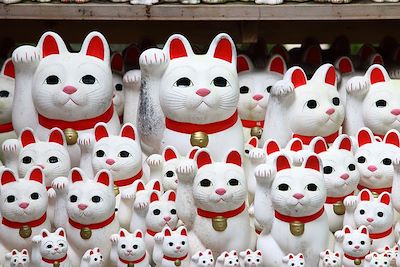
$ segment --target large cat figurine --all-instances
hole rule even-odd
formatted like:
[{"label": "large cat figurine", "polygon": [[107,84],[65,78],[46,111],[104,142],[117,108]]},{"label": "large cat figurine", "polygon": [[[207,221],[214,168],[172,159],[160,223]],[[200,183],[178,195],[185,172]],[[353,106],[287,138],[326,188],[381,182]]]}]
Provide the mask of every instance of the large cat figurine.
[{"label": "large cat figurine", "polygon": [[296,137],[302,140],[305,145],[308,145],[315,136],[322,136],[329,145],[335,140],[341,127],[344,117],[344,107],[341,103],[337,89],[337,83],[336,72],[334,68],[331,64],[325,64],[317,69],[311,80],[307,80],[306,73],[299,67],[293,67],[288,70],[284,76],[283,80],[279,81],[272,86],[268,103],[265,120],[267,122],[264,126],[262,138],[262,142],[268,139],[276,139],[280,146],[284,146],[292,137]]},{"label": "large cat figurine", "polygon": [[85,39],[79,53],[70,53],[60,36],[53,32],[46,32],[41,37],[36,47],[27,45],[19,47],[14,51],[12,57],[15,67],[15,92],[14,103],[12,112],[14,128],[18,134],[26,127],[31,127],[40,140],[45,140],[50,130],[55,127],[65,131],[73,166],[79,165],[80,149],[76,144],[77,136],[82,133],[91,132],[98,121],[107,123],[109,131],[116,135],[120,127],[119,119],[112,102],[113,94],[109,46],[104,36],[97,32],[91,32]]},{"label": "large cat figurine", "polygon": [[[236,66],[236,50],[232,39],[226,34],[219,34],[214,38],[206,55],[195,55],[187,39],[181,35],[172,35],[168,40],[162,50],[153,48],[143,52],[140,58],[141,76],[141,92],[138,119],[138,129],[144,145],[144,150],[146,154],[160,153],[164,147],[169,145],[174,146],[181,155],[185,155],[191,150],[192,146],[206,146],[217,160],[221,160],[231,148],[243,152],[243,132],[237,109],[239,97],[239,87]],[[224,146],[219,145],[224,142]]]}]

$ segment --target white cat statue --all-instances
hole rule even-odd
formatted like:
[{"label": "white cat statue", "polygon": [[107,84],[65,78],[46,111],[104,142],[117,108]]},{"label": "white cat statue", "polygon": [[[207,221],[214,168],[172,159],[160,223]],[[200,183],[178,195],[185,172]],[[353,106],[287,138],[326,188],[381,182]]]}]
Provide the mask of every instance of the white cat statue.
[{"label": "white cat statue", "polygon": [[293,67],[288,70],[284,76],[283,80],[279,81],[272,86],[268,103],[265,120],[268,122],[264,126],[262,141],[269,139],[275,139],[281,146],[285,146],[292,137],[296,137],[302,140],[305,145],[308,145],[315,136],[322,136],[329,145],[336,139],[344,119],[344,107],[341,103],[337,89],[337,81],[335,68],[330,64],[325,64],[318,68],[312,78],[308,82],[305,72],[299,67]]},{"label": "white cat statue", "polygon": [[350,79],[346,85],[347,94],[346,99],[346,116],[344,126],[345,132],[350,135],[355,136],[362,126],[370,128],[374,135],[382,138],[389,130],[393,129],[400,130],[400,124],[398,120],[400,113],[400,94],[397,89],[400,80],[391,79],[383,66],[375,64],[369,67],[364,76],[357,76]]},{"label": "white cat statue", "polygon": [[181,226],[173,232],[167,225],[163,230],[163,231],[155,235],[155,243],[153,255],[153,259],[157,267],[175,267],[177,266],[188,267],[190,262],[189,244],[189,240],[186,228],[183,226]]},{"label": "white cat statue", "polygon": [[200,251],[194,254],[191,258],[190,264],[189,267],[214,267],[215,263],[213,255],[211,250],[207,249],[204,251]]},{"label": "white cat statue", "polygon": [[249,249],[245,250],[247,251],[243,251],[239,253],[239,258],[241,265],[241,266],[248,267],[262,267],[263,265],[262,257],[262,253],[260,250],[252,251]]},{"label": "white cat statue", "polygon": [[224,252],[217,258],[215,267],[234,267],[234,266],[238,267],[240,266],[239,257],[237,251],[233,250],[229,252],[226,251]]},{"label": "white cat statue", "polygon": [[40,234],[32,238],[33,246],[32,250],[31,261],[34,266],[41,267],[71,267],[67,254],[68,250],[68,244],[65,231],[63,228],[58,228],[54,233],[50,233],[47,229],[42,229]]},{"label": "white cat statue", "polygon": [[335,141],[329,149],[328,149],[324,139],[321,137],[317,137],[312,140],[309,147],[314,153],[318,154],[321,160],[323,168],[325,183],[327,191],[327,197],[325,203],[325,209],[328,216],[330,231],[334,233],[338,230],[342,229],[345,210],[343,202],[346,197],[354,194],[360,179],[360,174],[357,167],[357,163],[354,156],[352,139],[346,135],[340,135]]},{"label": "white cat statue", "polygon": [[28,267],[30,266],[30,262],[29,253],[27,249],[24,249],[20,252],[15,249],[13,249],[13,250],[5,255],[5,260],[4,267]]},{"label": "white cat statue", "polygon": [[344,201],[346,209],[343,225],[348,225],[354,229],[363,225],[367,227],[369,232],[369,236],[372,241],[371,251],[375,251],[386,246],[391,246],[395,245],[395,235],[393,227],[394,213],[390,194],[386,192],[381,193],[376,199],[368,189],[364,189],[359,192],[358,196],[348,196]]},{"label": "white cat statue", "polygon": [[267,104],[269,96],[269,92],[273,84],[281,79],[286,71],[286,64],[283,58],[279,55],[275,55],[270,58],[265,69],[255,69],[250,59],[244,55],[239,55],[237,59],[237,68],[239,79],[239,86],[240,94],[238,108],[239,116],[242,122],[244,131],[244,140],[248,140],[252,136],[256,136],[261,137],[265,116]]},{"label": "white cat statue", "polygon": [[[168,40],[162,50],[153,48],[145,51],[140,57],[140,63],[142,84],[138,118],[138,129],[143,143],[148,149],[143,148],[146,154],[160,153],[167,145],[174,146],[181,155],[186,155],[193,146],[207,147],[216,160],[222,160],[230,149],[235,149],[243,153],[243,132],[237,109],[239,97],[239,86],[236,65],[236,48],[230,36],[223,33],[215,36],[206,55],[195,55],[187,39],[181,35],[172,35]],[[224,146],[219,145],[224,142]]]},{"label": "white cat statue", "polygon": [[99,248],[92,248],[94,249],[90,249],[85,252],[81,260],[80,267],[103,267],[104,265],[104,260]]},{"label": "white cat statue", "polygon": [[301,167],[292,166],[290,159],[284,155],[280,155],[270,164],[263,164],[257,167],[255,171],[257,186],[254,204],[255,218],[264,228],[257,242],[257,249],[262,250],[264,265],[269,266],[287,266],[282,261],[283,257],[289,253],[303,253],[307,266],[318,266],[320,252],[328,248],[329,238],[329,228],[328,219],[324,207],[326,192],[320,159],[315,155],[311,155],[305,158]]},{"label": "white cat statue", "polygon": [[81,169],[73,168],[70,172],[68,178],[64,177],[60,177],[53,181],[53,187],[57,193],[57,197],[55,217],[61,222],[61,226],[65,229],[68,234],[67,238],[70,246],[68,253],[72,266],[78,265],[85,251],[96,246],[102,251],[105,266],[110,266],[109,257],[111,246],[109,239],[111,235],[118,232],[119,228],[118,220],[115,215],[115,206],[114,185],[111,173],[107,170],[103,170],[97,173],[95,177],[88,177]]},{"label": "white cat statue", "polygon": [[149,263],[150,255],[146,250],[146,246],[143,238],[143,234],[139,229],[132,234],[125,230],[126,229],[120,228],[119,234],[115,234],[110,237],[112,243],[112,247],[110,257],[112,264],[118,267],[134,266],[141,267],[150,267]]},{"label": "white cat statue", "polygon": [[369,232],[366,226],[362,225],[357,229],[353,229],[346,224],[343,229],[335,232],[336,244],[336,250],[340,251],[343,256],[343,267],[354,267],[361,266],[364,262],[366,256],[370,253],[371,247],[372,242],[369,236]]},{"label": "white cat statue", "polygon": [[398,249],[399,249],[398,245],[396,245],[392,247],[386,246],[382,249],[382,248],[377,251],[378,253],[382,254],[382,253],[386,254],[390,262],[390,265],[395,267],[396,265],[396,258],[398,253]]},{"label": "white cat statue", "polygon": [[338,251],[334,252],[328,249],[323,252],[320,253],[320,260],[319,267],[342,267],[342,258],[339,252]]},{"label": "white cat statue", "polygon": [[42,228],[50,229],[50,222],[47,213],[48,198],[46,188],[44,184],[44,175],[39,167],[35,167],[30,170],[23,179],[19,179],[10,169],[3,169],[0,179],[0,217],[1,221],[0,228],[0,267],[4,262],[4,256],[13,249],[21,250],[25,248],[30,251],[32,247],[32,237],[39,234]]},{"label": "white cat statue", "polygon": [[123,77],[124,69],[123,58],[121,54],[119,53],[113,53],[111,57],[112,80],[113,84],[113,101],[114,107],[118,115],[121,124],[123,124],[124,110],[124,94]]},{"label": "white cat statue", "polygon": [[242,160],[238,151],[233,150],[227,154],[226,159],[222,162],[213,162],[208,150],[202,149],[196,153],[194,160],[188,160],[180,164],[176,170],[178,175],[179,182],[178,184],[176,206],[179,217],[189,230],[190,243],[190,250],[193,254],[200,250],[207,248],[211,250],[214,255],[219,255],[225,251],[235,250],[242,251],[248,248],[254,249],[255,245],[255,231],[251,228],[249,223],[250,219],[246,206],[247,196],[247,185],[242,166]]},{"label": "white cat statue", "polygon": [[107,123],[109,131],[116,135],[120,127],[119,119],[112,102],[113,93],[109,46],[104,36],[98,32],[92,32],[85,38],[80,53],[70,53],[60,36],[53,32],[46,32],[41,37],[36,47],[27,45],[18,47],[13,53],[12,59],[15,66],[15,92],[14,103],[12,112],[14,128],[18,134],[26,127],[31,127],[40,140],[45,140],[52,128],[60,128],[65,133],[73,166],[78,166],[80,157],[80,149],[76,143],[78,135],[87,132],[91,132],[98,121]]},{"label": "white cat statue", "polygon": [[283,256],[282,262],[286,264],[286,266],[291,267],[306,267],[305,261],[304,259],[304,255],[301,253],[295,255],[291,253],[289,253],[289,254],[284,257]]},{"label": "white cat statue", "polygon": [[387,254],[385,253],[380,254],[375,252],[366,256],[364,265],[362,266],[367,267],[389,267],[390,265],[390,259],[389,259]]}]

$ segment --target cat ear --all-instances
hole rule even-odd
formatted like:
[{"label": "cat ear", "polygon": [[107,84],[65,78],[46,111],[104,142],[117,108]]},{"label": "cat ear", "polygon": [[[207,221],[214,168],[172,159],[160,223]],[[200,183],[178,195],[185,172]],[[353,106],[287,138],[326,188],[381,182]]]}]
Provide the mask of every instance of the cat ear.
[{"label": "cat ear", "polygon": [[310,143],[310,148],[314,153],[319,154],[327,151],[327,145],[324,138],[318,136],[318,137],[313,138],[311,142]]},{"label": "cat ear", "polygon": [[59,236],[65,237],[65,230],[63,228],[59,228],[56,230],[56,234],[57,232]]},{"label": "cat ear", "polygon": [[278,172],[285,169],[290,169],[291,167],[289,159],[284,155],[279,155],[276,159],[276,168],[277,172]]},{"label": "cat ear", "polygon": [[45,238],[50,234],[47,230],[48,229],[43,229],[41,232],[42,237]]},{"label": "cat ear", "polygon": [[287,69],[286,63],[284,59],[281,55],[276,54],[271,57],[267,65],[267,71],[274,72],[284,75]]},{"label": "cat ear", "polygon": [[294,88],[298,88],[299,87],[307,84],[307,78],[303,70],[299,67],[296,66],[291,68],[285,73],[284,79],[289,81],[293,84]]},{"label": "cat ear", "polygon": [[386,134],[383,141],[384,143],[389,144],[396,145],[394,146],[400,147],[400,141],[399,132],[397,130],[393,129],[386,133]]},{"label": "cat ear", "polygon": [[22,130],[20,137],[20,141],[22,145],[22,147],[25,147],[30,144],[36,143],[37,141],[35,137],[32,129],[30,128],[26,128]]},{"label": "cat ear", "polygon": [[15,249],[13,249],[11,253],[13,254],[11,255],[17,255],[18,251]]},{"label": "cat ear", "polygon": [[166,227],[164,229],[164,236],[171,236],[171,232],[170,228]]},{"label": "cat ear", "polygon": [[207,53],[210,56],[214,58],[220,59],[230,63],[232,63],[236,70],[237,60],[237,54],[236,50],[235,45],[232,39],[229,35],[225,33],[221,33],[216,36],[211,43],[209,49]]},{"label": "cat ear", "polygon": [[302,259],[304,258],[303,254],[299,254],[299,258]]},{"label": "cat ear", "polygon": [[334,255],[339,258],[340,257],[340,253],[339,252],[335,252],[335,254]]},{"label": "cat ear", "polygon": [[242,166],[242,161],[241,156],[239,152],[235,150],[233,150],[228,153],[230,154],[228,154],[225,162],[228,163],[234,164],[240,167]]},{"label": "cat ear", "polygon": [[119,235],[121,237],[125,237],[125,233],[122,228],[121,230],[120,228]]},{"label": "cat ear", "polygon": [[169,59],[171,60],[184,57],[188,57],[194,55],[193,51],[189,42],[183,35],[177,34],[173,34],[167,41],[163,49],[166,54],[169,55]]},{"label": "cat ear", "polygon": [[166,194],[167,197],[165,198],[169,201],[171,201],[175,202],[176,200],[176,195],[175,191],[171,190],[169,190],[163,194]]},{"label": "cat ear", "polygon": [[289,256],[288,254],[289,259],[293,259],[294,257],[294,255],[290,253]]},{"label": "cat ear", "polygon": [[150,203],[157,201],[159,201],[159,197],[157,193],[156,192],[152,192],[150,196]]},{"label": "cat ear", "polygon": [[134,235],[135,235],[136,238],[143,238],[143,232],[140,230],[136,230]]},{"label": "cat ear", "polygon": [[97,173],[94,179],[95,182],[103,184],[106,186],[110,187],[111,185],[113,188],[113,182],[111,174],[108,170],[101,170],[101,171]]},{"label": "cat ear", "polygon": [[5,168],[1,175],[1,185],[4,186],[4,185],[9,183],[16,182],[17,180],[12,170]]},{"label": "cat ear", "polygon": [[258,146],[258,138],[254,136],[252,137],[248,140],[247,144],[253,146],[251,147],[257,148]]},{"label": "cat ear", "polygon": [[180,230],[180,235],[183,236],[187,236],[187,229],[185,227],[181,227],[183,228]]},{"label": "cat ear", "polygon": [[110,49],[107,41],[103,35],[101,33],[97,32],[92,32],[87,35],[87,36],[83,42],[82,47],[80,53],[85,55],[94,57],[99,59],[107,63],[111,62],[110,61]]},{"label": "cat ear", "polygon": [[208,255],[212,255],[212,251],[208,249],[205,251],[208,251]]},{"label": "cat ear", "polygon": [[245,55],[238,55],[237,60],[237,73],[239,73],[247,71],[252,71],[254,67],[253,66],[251,61],[250,58]]},{"label": "cat ear", "polygon": [[322,58],[321,49],[318,45],[315,45],[308,47],[303,55],[303,62],[307,64],[310,64],[316,66],[320,66],[322,63]]},{"label": "cat ear", "polygon": [[105,123],[101,122],[95,125],[95,138],[96,142],[97,142],[103,138],[109,137],[109,135],[107,129],[107,125]]},{"label": "cat ear", "polygon": [[113,72],[122,73],[124,68],[123,59],[122,55],[119,53],[113,53],[111,57],[111,68]]},{"label": "cat ear", "polygon": [[264,142],[264,147],[263,147],[266,154],[267,155],[271,155],[272,153],[279,152],[281,150],[279,144],[273,139],[268,139],[270,140],[266,140],[265,144]]},{"label": "cat ear", "polygon": [[92,255],[94,254],[94,251],[92,250],[91,249],[89,254]]},{"label": "cat ear", "polygon": [[370,44],[363,44],[361,48],[360,48],[358,52],[358,56],[364,61],[374,53],[376,53],[376,49]]},{"label": "cat ear", "polygon": [[159,180],[155,180],[157,181],[154,181],[154,183],[152,187],[152,191],[153,190],[161,192],[161,184]]},{"label": "cat ear", "polygon": [[190,159],[194,159],[195,155],[199,149],[199,147],[193,147],[189,152],[188,156],[186,156]]},{"label": "cat ear", "polygon": [[57,143],[63,146],[64,146],[65,142],[64,135],[62,131],[58,128],[53,128],[50,133],[49,135],[48,142]]},{"label": "cat ear", "polygon": [[391,204],[391,197],[389,193],[385,192],[383,192],[383,193],[379,195],[378,200],[379,202],[384,204],[389,205]]},{"label": "cat ear", "polygon": [[343,56],[336,60],[335,64],[335,68],[342,74],[353,73],[355,70],[352,62],[350,58],[346,56]]},{"label": "cat ear", "polygon": [[262,256],[262,252],[260,250],[256,250],[256,254],[259,256]]},{"label": "cat ear", "polygon": [[315,155],[310,155],[305,161],[304,168],[312,169],[316,171],[320,172],[321,166],[321,164],[319,158]]},{"label": "cat ear", "polygon": [[351,232],[351,228],[349,226],[345,225],[343,229],[344,233],[346,234],[350,234]]},{"label": "cat ear", "polygon": [[41,168],[39,167],[34,167],[30,170],[29,170],[27,174],[28,180],[33,181],[35,181],[42,184],[44,183],[44,176]]},{"label": "cat ear", "polygon": [[369,200],[373,199],[373,197],[371,193],[368,189],[364,189],[359,193],[359,197],[358,195],[360,201],[371,201]]},{"label": "cat ear", "polygon": [[98,248],[96,248],[97,252],[100,253],[100,249]]},{"label": "cat ear", "polygon": [[249,249],[246,250],[246,255],[250,255],[251,254],[251,250]]},{"label": "cat ear", "polygon": [[42,58],[44,58],[51,55],[59,54],[68,52],[68,51],[64,42],[61,37],[57,34],[53,32],[45,32],[41,37],[39,41],[37,46],[40,50],[40,51]]},{"label": "cat ear", "polygon": [[291,139],[288,143],[287,146],[288,147],[290,151],[294,151],[295,152],[303,150],[303,143],[300,139],[296,138]]},{"label": "cat ear", "polygon": [[369,60],[369,64],[368,65],[378,64],[380,65],[384,65],[384,61],[382,55],[378,54],[380,53],[376,53],[370,56],[368,62]]},{"label": "cat ear", "polygon": [[332,86],[336,87],[337,78],[336,75],[336,71],[332,64],[324,64],[317,69],[312,78],[312,80],[319,82],[320,81],[324,81],[324,83]]},{"label": "cat ear", "polygon": [[69,175],[69,179],[71,182],[72,183],[83,181],[84,181],[84,175],[82,170],[78,168],[74,168],[70,171]]},{"label": "cat ear", "polygon": [[132,44],[123,50],[123,58],[124,68],[126,68],[126,71],[133,69],[137,69],[139,65],[139,59],[141,51],[140,50],[136,45]]},{"label": "cat ear", "polygon": [[21,251],[23,255],[28,255],[28,250],[26,249],[24,249]]},{"label": "cat ear", "polygon": [[390,81],[390,78],[386,70],[383,66],[377,64],[373,64],[375,65],[370,66],[367,71],[365,75],[369,81],[371,85],[382,82]]},{"label": "cat ear", "polygon": [[120,135],[122,137],[130,138],[131,139],[135,141],[136,139],[135,128],[132,123],[127,123],[125,124],[124,124],[121,130]]},{"label": "cat ear", "polygon": [[163,157],[166,162],[173,159],[178,159],[178,155],[179,155],[178,151],[172,146],[168,146],[164,149],[163,153]]},{"label": "cat ear", "polygon": [[375,139],[373,134],[369,128],[362,128],[358,131],[357,135],[358,145],[360,147],[366,144],[368,144],[373,143]]},{"label": "cat ear", "polygon": [[205,165],[212,164],[212,160],[210,155],[208,151],[204,149],[200,149],[196,154],[195,159],[197,166],[198,170],[199,169]]},{"label": "cat ear", "polygon": [[287,61],[288,63],[289,55],[287,49],[282,45],[281,44],[277,44],[271,49],[270,54],[273,55],[277,54],[283,57],[286,63]]},{"label": "cat ear", "polygon": [[337,138],[332,146],[338,148],[336,149],[341,149],[346,150],[350,152],[354,151],[353,150],[353,144],[352,140],[348,135],[342,134]]},{"label": "cat ear", "polygon": [[0,73],[2,75],[15,79],[15,68],[11,58],[8,58],[4,63]]}]

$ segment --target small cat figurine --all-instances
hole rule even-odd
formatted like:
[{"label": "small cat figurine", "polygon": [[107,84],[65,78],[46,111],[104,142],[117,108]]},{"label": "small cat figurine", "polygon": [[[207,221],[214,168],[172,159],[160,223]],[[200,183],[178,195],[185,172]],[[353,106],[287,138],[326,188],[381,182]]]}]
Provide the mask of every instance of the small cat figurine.
[{"label": "small cat figurine", "polygon": [[320,260],[319,267],[342,267],[342,259],[340,254],[338,251],[334,252],[328,249],[323,252],[320,253]]},{"label": "small cat figurine", "polygon": [[68,250],[68,244],[65,231],[63,228],[58,228],[54,233],[50,233],[47,229],[42,229],[40,235],[34,236],[32,239],[33,244],[31,260],[32,264],[39,267],[52,267],[56,266],[63,267],[71,267],[67,254]]},{"label": "small cat figurine", "polygon": [[348,225],[353,228],[356,228],[364,225],[368,228],[369,236],[373,242],[372,241],[371,251],[375,251],[386,246],[391,246],[395,245],[395,235],[393,227],[394,213],[390,194],[386,192],[381,193],[376,199],[368,189],[364,189],[359,192],[358,196],[349,196],[345,198],[344,202],[346,209],[343,225]]},{"label": "small cat figurine", "polygon": [[245,267],[262,267],[263,265],[262,257],[262,253],[260,250],[252,251],[249,249],[245,250],[247,251],[243,251],[239,253],[240,261],[241,265]]},{"label": "small cat figurine", "polygon": [[364,261],[366,256],[370,253],[371,247],[371,240],[369,236],[369,232],[366,226],[362,225],[357,229],[353,229],[346,224],[343,229],[335,232],[336,244],[336,250],[340,251],[343,256],[343,267],[356,267],[362,265]]},{"label": "small cat figurine", "polygon": [[365,261],[364,267],[389,267],[390,265],[390,260],[387,254],[385,253],[380,254],[375,252],[366,256]]},{"label": "small cat figurine", "polygon": [[[111,57],[112,83],[113,81],[113,101],[114,107],[118,115],[121,124],[123,124],[124,110],[124,90],[123,77],[124,69],[123,58],[121,54],[119,53],[113,53]],[[114,1],[128,1],[126,0],[111,0]]]},{"label": "small cat figurine", "polygon": [[5,260],[4,267],[28,267],[30,266],[30,262],[29,253],[27,249],[24,249],[20,252],[15,249],[13,249],[13,250],[5,255]]},{"label": "small cat figurine", "polygon": [[62,226],[68,234],[67,238],[70,246],[68,255],[71,262],[72,266],[77,266],[84,253],[90,248],[98,246],[102,252],[105,266],[109,266],[109,257],[111,246],[109,238],[112,234],[118,232],[119,228],[118,220],[115,216],[115,206],[114,185],[111,173],[107,170],[103,170],[97,173],[94,178],[87,176],[80,168],[73,168],[70,172],[68,178],[64,177],[57,178],[53,183],[53,187],[57,193],[56,211],[55,216],[62,224],[56,226]]},{"label": "small cat figurine", "polygon": [[337,83],[336,72],[334,68],[331,64],[325,64],[318,68],[311,80],[307,80],[306,73],[299,67],[293,67],[288,70],[284,76],[283,80],[277,82],[272,86],[267,106],[265,121],[269,122],[264,127],[262,138],[262,142],[268,139],[275,139],[280,146],[285,146],[292,137],[296,137],[302,140],[305,145],[308,145],[315,136],[322,136],[329,145],[335,140],[341,127],[344,117],[344,107],[341,103],[337,89]]},{"label": "small cat figurine", "polygon": [[383,248],[378,249],[378,251],[377,252],[381,254],[383,253],[386,254],[388,259],[389,259],[390,263],[390,265],[395,267],[396,265],[396,258],[398,253],[398,249],[399,249],[398,245],[396,245],[392,247],[386,246],[382,249]]},{"label": "small cat figurine", "polygon": [[346,89],[346,85],[349,80],[353,77],[362,75],[362,73],[358,71],[355,70],[352,60],[348,57],[346,56],[342,56],[337,59],[336,58],[335,65],[334,63],[336,69],[340,74],[340,85],[338,86],[338,90],[340,98],[340,99],[345,107],[346,105],[346,96],[347,94]]},{"label": "small cat figurine", "polygon": [[190,264],[189,267],[214,267],[215,263],[213,256],[212,251],[208,249],[205,249],[207,250],[196,252],[191,258]]},{"label": "small cat figurine", "polygon": [[134,266],[141,267],[150,267],[149,263],[150,255],[146,250],[145,243],[143,239],[143,234],[139,229],[132,234],[125,230],[126,229],[120,228],[119,234],[115,234],[110,237],[112,243],[112,247],[110,257],[112,264],[118,267]]},{"label": "small cat figurine", "polygon": [[155,243],[153,255],[153,259],[157,267],[175,267],[177,266],[188,267],[190,262],[189,244],[189,240],[187,231],[184,226],[177,227],[179,228],[174,231],[172,231],[167,225],[163,230],[163,231],[155,235]]},{"label": "small cat figurine", "polygon": [[33,167],[26,175],[23,179],[19,179],[11,170],[6,168],[2,170],[0,181],[0,217],[1,221],[0,226],[0,267],[4,262],[4,256],[13,249],[21,250],[25,248],[30,251],[32,247],[32,237],[39,234],[42,228],[50,229],[50,222],[47,214],[48,196],[44,183],[45,179],[40,167]]},{"label": "small cat figurine", "polygon": [[295,255],[291,253],[289,253],[289,254],[284,257],[283,257],[282,261],[284,264],[285,262],[288,267],[303,267],[307,266],[305,264],[304,255],[301,253]]},{"label": "small cat figurine", "polygon": [[232,267],[236,266],[238,267],[240,266],[239,257],[237,251],[233,250],[229,252],[226,251],[221,253],[221,255],[217,258],[215,267]]},{"label": "small cat figurine", "polygon": [[81,260],[80,267],[103,267],[104,265],[104,260],[99,248],[92,248],[94,249],[90,249],[85,252]]}]

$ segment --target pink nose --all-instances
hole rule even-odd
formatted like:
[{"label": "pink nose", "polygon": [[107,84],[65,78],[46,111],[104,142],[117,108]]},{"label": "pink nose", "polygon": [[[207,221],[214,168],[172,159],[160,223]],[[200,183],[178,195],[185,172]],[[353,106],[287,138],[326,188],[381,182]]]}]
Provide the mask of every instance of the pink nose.
[{"label": "pink nose", "polygon": [[257,94],[253,96],[253,99],[257,101],[261,100],[262,98],[263,100],[263,95]]},{"label": "pink nose", "polygon": [[83,204],[79,204],[78,207],[80,210],[85,210],[88,206],[89,205]]},{"label": "pink nose", "polygon": [[347,180],[349,178],[349,174],[345,173],[341,175],[340,178],[344,180]]},{"label": "pink nose", "polygon": [[205,88],[200,88],[202,89],[198,89],[196,92],[196,94],[202,97],[204,97],[208,95],[211,91]]},{"label": "pink nose", "polygon": [[59,249],[57,247],[53,250],[58,251]]},{"label": "pink nose", "polygon": [[46,167],[42,164],[38,164],[36,165],[42,169],[44,169]]},{"label": "pink nose", "polygon": [[177,246],[176,249],[179,249],[177,250],[181,249],[181,246]]},{"label": "pink nose", "polygon": [[372,172],[376,171],[377,169],[377,167],[373,165],[369,165],[371,166],[368,166],[368,170]]},{"label": "pink nose", "polygon": [[165,218],[164,216],[164,220],[168,222],[169,220],[170,222],[171,218],[170,216],[166,216]]},{"label": "pink nose", "polygon": [[295,198],[299,200],[303,198],[304,196],[304,195],[300,193],[296,193],[292,196]]},{"label": "pink nose", "polygon": [[63,88],[63,92],[65,92],[67,94],[72,94],[76,92],[77,90],[75,87],[71,86],[67,86]]},{"label": "pink nose", "polygon": [[357,245],[353,248],[358,249],[361,247],[358,245]]},{"label": "pink nose", "polygon": [[331,108],[330,107],[327,111],[326,109],[326,114],[331,115],[335,112],[335,109]]},{"label": "pink nose", "polygon": [[23,209],[26,209],[29,205],[29,203],[25,202],[23,202],[19,204],[19,207]]},{"label": "pink nose", "polygon": [[219,188],[215,190],[216,194],[220,195],[224,195],[226,192],[227,191],[223,188]]},{"label": "pink nose", "polygon": [[129,253],[131,253],[133,251],[130,249],[126,251]]},{"label": "pink nose", "polygon": [[375,220],[372,218],[367,218],[367,221],[371,223],[372,222]]},{"label": "pink nose", "polygon": [[111,159],[107,159],[106,162],[108,165],[113,165],[115,162],[115,160]]},{"label": "pink nose", "polygon": [[391,113],[396,116],[400,115],[400,109],[395,109],[391,110]]}]

